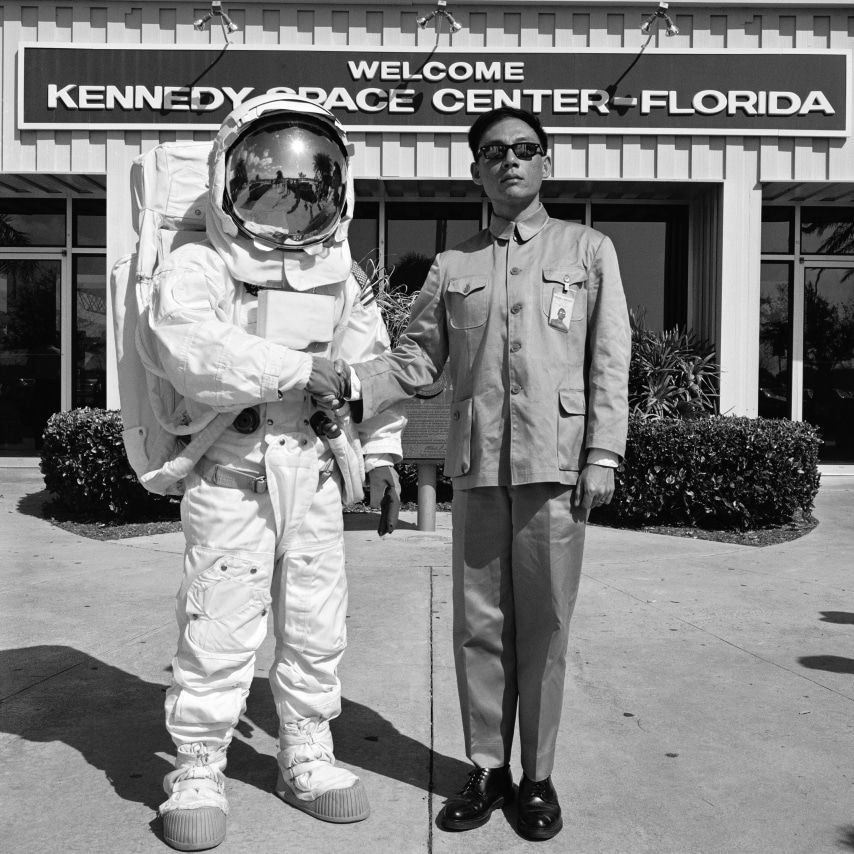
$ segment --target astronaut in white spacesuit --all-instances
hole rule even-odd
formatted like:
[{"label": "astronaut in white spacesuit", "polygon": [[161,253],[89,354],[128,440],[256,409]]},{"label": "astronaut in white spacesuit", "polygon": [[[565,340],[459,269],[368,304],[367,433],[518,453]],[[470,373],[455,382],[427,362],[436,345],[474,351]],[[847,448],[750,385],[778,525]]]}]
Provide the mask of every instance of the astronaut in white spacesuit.
[{"label": "astronaut in white spacesuit", "polygon": [[346,644],[347,585],[344,566],[342,500],[357,500],[366,469],[373,499],[399,488],[392,465],[401,459],[400,434],[405,420],[393,412],[354,426],[345,407],[328,412],[329,439],[317,423],[319,402],[312,392],[335,381],[332,359],[360,362],[387,350],[389,338],[375,303],[363,298],[352,274],[346,230],[353,213],[353,186],[345,131],[326,109],[294,96],[269,95],[247,101],[224,120],[211,153],[207,241],[176,248],[159,269],[154,280],[149,326],[166,377],[186,401],[189,418],[204,408],[240,413],[185,479],[181,515],[186,542],[183,579],[177,599],[179,641],[166,702],[166,725],[178,751],[174,770],[163,780],[168,799],[161,807],[166,842],[178,850],[201,850],[219,845],[226,833],[226,752],[246,700],[271,609],[276,640],[275,659],[269,675],[279,719],[278,795],[290,804],[324,821],[349,822],[365,819],[370,811],[364,789],[357,776],[335,764],[329,723],[342,709],[337,669]]}]

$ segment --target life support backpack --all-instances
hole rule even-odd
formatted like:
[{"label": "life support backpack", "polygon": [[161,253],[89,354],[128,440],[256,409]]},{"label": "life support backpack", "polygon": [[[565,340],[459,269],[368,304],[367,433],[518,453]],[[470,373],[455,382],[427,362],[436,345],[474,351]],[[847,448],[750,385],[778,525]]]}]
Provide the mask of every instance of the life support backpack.
[{"label": "life support backpack", "polygon": [[237,413],[219,413],[212,409],[191,421],[184,401],[161,369],[148,332],[152,278],[158,266],[177,247],[206,239],[208,163],[212,142],[172,142],[159,145],[135,159],[130,173],[138,239],[136,252],[123,257],[113,266],[110,279],[124,445],[131,467],[144,487],[157,494],[181,495],[184,479],[208,448],[234,420]]}]

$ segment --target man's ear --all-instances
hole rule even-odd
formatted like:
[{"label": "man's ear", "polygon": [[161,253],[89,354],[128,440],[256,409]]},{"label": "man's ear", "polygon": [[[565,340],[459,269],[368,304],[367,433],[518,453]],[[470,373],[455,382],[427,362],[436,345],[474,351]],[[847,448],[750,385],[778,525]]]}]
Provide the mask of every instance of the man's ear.
[{"label": "man's ear", "polygon": [[471,176],[474,183],[479,186],[482,186],[483,184],[482,178],[480,177],[479,170],[477,163],[473,162],[470,166]]},{"label": "man's ear", "polygon": [[552,168],[551,159],[549,155],[543,156],[543,180],[551,177],[552,172]]}]

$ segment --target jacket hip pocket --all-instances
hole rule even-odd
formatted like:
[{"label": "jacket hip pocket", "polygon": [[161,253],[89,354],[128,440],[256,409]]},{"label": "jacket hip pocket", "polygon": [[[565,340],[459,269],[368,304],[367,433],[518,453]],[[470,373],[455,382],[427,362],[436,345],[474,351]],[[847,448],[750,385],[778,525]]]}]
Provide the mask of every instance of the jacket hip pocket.
[{"label": "jacket hip pocket", "polygon": [[559,390],[558,423],[557,433],[558,447],[558,461],[560,470],[580,471],[583,466],[585,453],[584,449],[586,424],[586,401],[584,391],[579,389]]},{"label": "jacket hip pocket", "polygon": [[444,467],[444,474],[449,477],[456,477],[469,473],[471,462],[471,442],[473,411],[473,402],[471,398],[453,403],[451,408],[449,432]]}]

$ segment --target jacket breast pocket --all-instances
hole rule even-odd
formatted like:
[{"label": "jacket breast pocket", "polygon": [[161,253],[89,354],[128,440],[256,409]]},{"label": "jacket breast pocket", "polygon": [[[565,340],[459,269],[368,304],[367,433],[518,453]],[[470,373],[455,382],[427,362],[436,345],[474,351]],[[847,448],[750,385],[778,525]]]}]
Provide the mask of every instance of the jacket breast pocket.
[{"label": "jacket breast pocket", "polygon": [[559,470],[580,471],[583,466],[585,452],[586,406],[585,392],[580,389],[559,390],[557,439]]},{"label": "jacket breast pocket", "polygon": [[473,412],[473,405],[472,398],[452,403],[445,460],[443,470],[445,475],[449,477],[457,477],[468,473],[471,466],[471,443]]},{"label": "jacket breast pocket", "polygon": [[547,268],[543,270],[543,285],[541,295],[541,305],[543,313],[550,318],[555,314],[554,295],[556,293],[572,301],[570,320],[575,321],[586,318],[587,272],[583,267],[576,265],[558,268]]},{"label": "jacket breast pocket", "polygon": [[487,320],[489,291],[488,287],[489,277],[482,275],[471,275],[450,280],[446,294],[446,301],[450,327],[457,329],[469,329],[483,325]]}]

